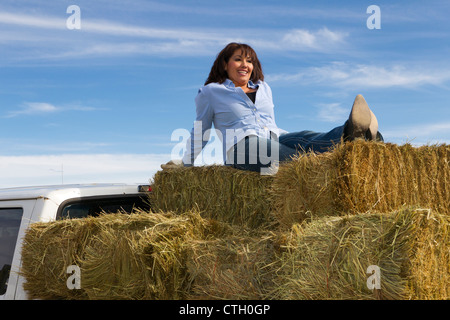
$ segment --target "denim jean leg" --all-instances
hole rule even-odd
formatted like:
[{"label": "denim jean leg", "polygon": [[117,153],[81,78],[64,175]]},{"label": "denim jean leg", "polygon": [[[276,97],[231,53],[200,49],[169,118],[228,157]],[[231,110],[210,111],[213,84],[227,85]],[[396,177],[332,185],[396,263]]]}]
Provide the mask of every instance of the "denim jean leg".
[{"label": "denim jean leg", "polygon": [[[254,136],[249,136],[243,139],[234,146],[232,153],[228,156],[233,157],[233,163],[231,164],[234,168],[251,171],[260,172],[262,168],[269,168],[272,163],[289,160],[292,156],[296,154],[297,150],[281,144],[275,140],[271,140]],[[274,153],[278,151],[278,154]]]},{"label": "denim jean leg", "polygon": [[319,132],[309,131],[294,132],[285,134],[279,137],[279,143],[285,146],[290,148],[294,148],[301,152],[308,152],[312,151],[320,153],[328,151],[336,145],[341,142],[343,135],[345,124],[334,128],[328,132],[323,133]]}]

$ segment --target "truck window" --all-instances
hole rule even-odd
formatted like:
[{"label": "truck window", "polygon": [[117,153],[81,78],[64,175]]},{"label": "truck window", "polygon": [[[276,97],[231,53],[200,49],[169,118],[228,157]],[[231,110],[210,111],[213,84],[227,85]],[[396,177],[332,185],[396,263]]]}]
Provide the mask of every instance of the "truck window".
[{"label": "truck window", "polygon": [[98,216],[101,212],[112,213],[122,212],[125,213],[131,213],[135,210],[149,210],[150,206],[147,199],[144,198],[140,195],[126,195],[122,196],[94,197],[70,200],[63,203],[58,211],[57,219],[80,218],[91,216]]},{"label": "truck window", "polygon": [[6,293],[7,286],[14,253],[23,213],[23,208],[0,208],[0,296]]}]

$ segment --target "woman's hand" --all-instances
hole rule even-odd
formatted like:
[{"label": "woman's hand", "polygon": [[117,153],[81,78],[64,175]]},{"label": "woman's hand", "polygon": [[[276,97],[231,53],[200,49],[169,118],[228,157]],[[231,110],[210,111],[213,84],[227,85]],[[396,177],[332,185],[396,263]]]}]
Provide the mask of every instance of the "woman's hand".
[{"label": "woman's hand", "polygon": [[163,170],[170,169],[174,169],[183,167],[183,163],[182,160],[171,160],[165,164],[162,164],[161,167]]}]

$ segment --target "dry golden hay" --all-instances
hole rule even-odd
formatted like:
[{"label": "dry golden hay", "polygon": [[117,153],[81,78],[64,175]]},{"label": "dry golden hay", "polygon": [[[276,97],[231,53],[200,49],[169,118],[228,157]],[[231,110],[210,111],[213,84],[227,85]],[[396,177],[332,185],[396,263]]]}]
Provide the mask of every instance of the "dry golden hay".
[{"label": "dry golden hay", "polygon": [[239,170],[226,166],[214,166],[192,167],[160,171],[155,174],[152,189],[151,200],[152,206],[156,211],[173,212],[183,213],[195,208],[201,211],[203,217],[217,220],[239,226],[254,228],[265,226],[272,223],[271,206],[268,193],[273,177],[260,175],[259,173]]},{"label": "dry golden hay", "polygon": [[[24,286],[31,298],[46,299],[309,299],[448,299],[450,278],[449,235],[449,216],[436,214],[428,210],[406,209],[395,213],[350,215],[343,217],[323,217],[294,225],[290,231],[246,230],[203,218],[195,211],[184,214],[144,213],[131,215],[119,214],[104,215],[94,218],[77,219],[33,224],[24,238],[22,273],[26,280]],[[370,264],[381,267],[381,289],[376,296],[367,288],[367,268]],[[81,268],[81,290],[68,290],[66,283],[69,275],[65,272],[70,264]]]},{"label": "dry golden hay", "polygon": [[[158,213],[122,214],[106,214],[96,217],[81,219],[70,219],[46,223],[32,224],[25,236],[22,255],[23,259],[22,273],[26,280],[24,287],[31,298],[44,299],[179,299],[184,297],[189,287],[183,252],[184,243],[189,239],[207,239],[211,236],[220,236],[228,232],[228,227],[221,225],[214,221],[205,221],[197,212],[193,211],[182,215]],[[72,265],[78,266],[81,270],[81,290],[68,290],[66,282],[68,278],[67,267]]]},{"label": "dry golden hay", "polygon": [[356,141],[337,145],[332,151],[321,154],[308,153],[297,157],[292,161],[281,166],[274,180],[270,191],[272,204],[277,221],[288,227],[295,223],[314,217],[331,215],[354,214],[369,212],[390,212],[398,209],[405,205],[429,208],[442,213],[450,213],[450,146],[446,145],[425,146],[416,148],[408,144],[400,146],[395,144]]},{"label": "dry golden hay", "polygon": [[[221,166],[195,167],[160,171],[155,175],[151,200],[154,212],[143,212],[132,214],[104,214],[94,218],[76,219],[32,224],[25,236],[22,252],[22,273],[26,280],[24,287],[32,299],[228,299],[449,299],[450,268],[449,247],[450,187],[449,146],[416,147],[356,141],[337,146],[332,152],[321,154],[307,154],[282,165],[274,177]],[[381,267],[381,289],[376,297],[367,287],[367,268],[370,264]],[[81,290],[69,290],[66,285],[67,269],[71,264],[81,268]],[[408,209],[398,210],[412,205],[430,210]],[[275,229],[277,222],[284,228]]]},{"label": "dry golden hay", "polygon": [[[285,253],[281,255],[278,262],[280,265],[273,296],[279,299],[311,299],[315,300],[330,299],[421,299],[450,299],[449,215],[432,214],[430,210],[405,209],[391,214],[365,214],[340,217],[322,217],[307,223],[296,224],[292,227],[289,244]],[[370,290],[367,283],[370,275],[366,273],[370,266],[378,266],[380,270],[380,281],[381,289]]]},{"label": "dry golden hay", "polygon": [[205,241],[191,241],[186,244],[187,266],[192,282],[192,289],[189,299],[214,299],[253,300],[266,299],[271,290],[275,276],[273,262],[281,251],[281,247],[284,243],[281,235],[269,232],[262,232],[258,235],[237,235]]},{"label": "dry golden hay", "polygon": [[416,240],[413,257],[411,259],[411,266],[409,272],[409,279],[405,293],[405,299],[436,300],[450,300],[450,219],[449,215],[437,215],[428,210],[427,219],[420,220],[420,228],[416,235]]}]

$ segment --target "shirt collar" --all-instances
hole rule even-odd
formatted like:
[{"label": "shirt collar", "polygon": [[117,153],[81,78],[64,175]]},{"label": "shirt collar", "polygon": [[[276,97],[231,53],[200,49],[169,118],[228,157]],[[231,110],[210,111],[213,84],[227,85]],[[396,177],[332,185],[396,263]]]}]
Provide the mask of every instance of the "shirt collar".
[{"label": "shirt collar", "polygon": [[[226,79],[223,84],[228,88],[235,88],[235,86],[233,82],[229,79]],[[248,87],[254,89],[258,88],[260,81],[259,81],[255,84],[250,80],[249,79],[248,86]]]}]

